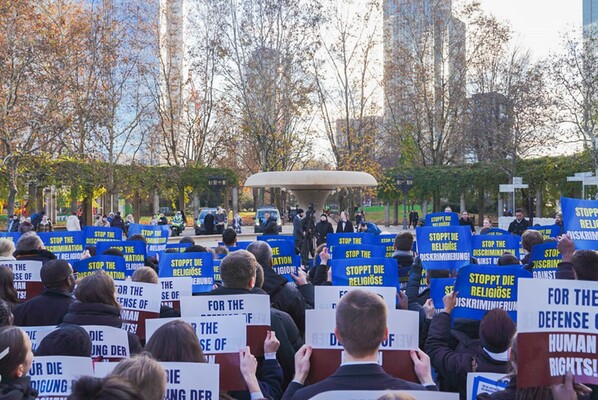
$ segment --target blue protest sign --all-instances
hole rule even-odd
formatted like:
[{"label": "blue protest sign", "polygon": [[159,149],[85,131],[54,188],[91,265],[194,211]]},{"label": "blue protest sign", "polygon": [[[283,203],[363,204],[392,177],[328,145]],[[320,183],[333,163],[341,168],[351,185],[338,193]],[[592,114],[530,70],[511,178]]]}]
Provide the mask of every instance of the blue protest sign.
[{"label": "blue protest sign", "polygon": [[430,297],[433,301],[434,307],[438,310],[444,309],[443,298],[446,294],[450,294],[454,289],[455,282],[455,278],[434,278],[430,280]]},{"label": "blue protest sign", "polygon": [[239,249],[245,249],[253,242],[251,241],[238,241],[236,247]]},{"label": "blue protest sign", "polygon": [[399,283],[398,276],[398,268],[395,260],[387,258],[375,258],[365,259],[353,258],[355,259],[331,260],[332,276],[332,284],[342,286],[387,286],[398,287]]},{"label": "blue protest sign", "polygon": [[193,293],[206,292],[212,290],[214,282],[214,267],[211,252],[191,253],[166,253],[162,254],[159,263],[159,277],[191,277],[193,280]]},{"label": "blue protest sign", "polygon": [[21,236],[21,233],[17,232],[0,232],[0,238],[5,238],[11,240],[15,243],[16,243]]},{"label": "blue protest sign", "polygon": [[301,257],[296,255],[295,251],[294,242],[285,240],[283,241],[267,241],[272,250],[273,267],[275,271],[286,278],[290,282],[294,282],[291,276],[291,273],[297,273],[297,268],[301,267]]},{"label": "blue protest sign", "polygon": [[459,292],[456,306],[452,313],[452,318],[467,318],[475,320],[481,320],[487,311],[497,308],[503,308],[516,323],[517,319],[517,287],[519,278],[529,278],[532,274],[517,265],[496,267],[491,266],[469,265],[461,268],[458,272],[455,284],[455,291]]},{"label": "blue protest sign", "polygon": [[167,243],[166,248],[167,249],[176,250],[176,252],[181,253],[185,252],[187,248],[191,246],[193,244],[191,243]]},{"label": "blue protest sign", "polygon": [[376,244],[376,236],[372,234],[364,233],[359,233],[336,233],[327,235],[327,247],[342,245],[362,245],[366,244],[371,245]]},{"label": "blue protest sign", "polygon": [[562,256],[557,247],[559,242],[552,241],[532,246],[530,257],[530,263],[533,263],[533,268],[532,273],[534,278],[547,279],[556,279],[556,273],[558,269],[558,265],[562,260]]},{"label": "blue protest sign", "polygon": [[136,240],[132,240],[130,241],[106,242],[98,242],[96,246],[96,254],[100,255],[110,248],[114,248],[120,250],[123,254],[125,260],[126,274],[128,276],[132,275],[137,268],[144,267],[146,247],[143,241]]},{"label": "blue protest sign", "polygon": [[561,200],[564,228],[565,232],[570,236],[575,243],[576,249],[583,249],[598,250],[598,200],[582,200],[562,197]]},{"label": "blue protest sign", "polygon": [[75,262],[73,266],[77,275],[77,279],[90,275],[99,270],[103,270],[115,280],[125,280],[126,276],[125,272],[126,268],[124,258],[119,256],[105,255],[99,255]]},{"label": "blue protest sign", "polygon": [[101,227],[89,226],[85,226],[82,230],[85,240],[85,246],[95,246],[98,242],[105,241],[122,241],[122,228]]},{"label": "blue protest sign", "polygon": [[377,245],[378,244],[379,246],[383,246],[386,250],[385,257],[392,257],[392,255],[394,251],[394,242],[396,235],[392,234],[382,234],[375,237],[378,241]]},{"label": "blue protest sign", "polygon": [[555,224],[553,225],[539,226],[532,226],[527,229],[539,231],[545,239],[548,238],[555,238],[559,236],[560,234],[560,226],[559,226]]},{"label": "blue protest sign", "polygon": [[519,258],[520,242],[520,237],[517,235],[507,235],[501,236],[489,235],[475,235],[471,237],[472,245],[472,257],[476,258],[479,265],[497,265],[499,257],[503,255],[503,253],[508,252],[512,253],[515,257]]},{"label": "blue protest sign", "polygon": [[79,260],[80,256],[84,249],[84,239],[82,231],[62,231],[60,232],[40,232],[38,235],[44,244],[45,249],[55,254],[57,258],[68,260]]},{"label": "blue protest sign", "polygon": [[220,269],[219,271],[221,260],[217,259],[215,259],[214,261],[213,259],[214,278],[215,281],[220,281],[221,283]]},{"label": "blue protest sign", "polygon": [[419,256],[425,269],[457,269],[470,263],[471,251],[471,231],[469,226],[447,226],[445,227],[420,227],[416,228],[416,234]]},{"label": "blue protest sign", "polygon": [[442,212],[438,213],[426,214],[425,227],[438,227],[459,226],[459,217],[457,213],[451,212]]},{"label": "blue protest sign", "polygon": [[498,236],[507,235],[511,235],[511,233],[506,230],[505,230],[498,228],[492,228],[487,231],[486,231],[485,235],[491,235]]},{"label": "blue protest sign", "polygon": [[294,239],[292,235],[262,235],[257,237],[257,240],[267,241],[267,242],[288,241],[294,243]]},{"label": "blue protest sign", "polygon": [[166,249],[166,247],[170,233],[170,225],[152,225],[130,224],[128,231],[128,236],[136,234],[140,234],[145,237],[147,244],[146,252],[148,256],[153,256],[157,253]]},{"label": "blue protest sign", "polygon": [[334,259],[362,258],[384,258],[386,255],[386,251],[385,247],[381,246],[373,245],[346,245],[344,246],[336,246],[332,254]]},{"label": "blue protest sign", "polygon": [[405,290],[407,286],[411,270],[410,266],[406,267],[399,267],[398,269],[399,281],[399,289],[401,290]]}]

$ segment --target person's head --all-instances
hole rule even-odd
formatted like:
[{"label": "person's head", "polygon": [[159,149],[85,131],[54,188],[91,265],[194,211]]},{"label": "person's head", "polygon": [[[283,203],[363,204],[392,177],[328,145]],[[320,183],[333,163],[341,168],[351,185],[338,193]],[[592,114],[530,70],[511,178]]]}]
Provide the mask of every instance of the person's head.
[{"label": "person's head", "polygon": [[17,242],[16,247],[16,251],[23,253],[23,252],[34,251],[44,249],[44,245],[41,239],[38,235],[33,232],[30,232],[21,236]]},{"label": "person's head", "polygon": [[124,257],[123,253],[120,249],[112,247],[107,249],[101,254],[104,255],[115,256]]},{"label": "person's head", "polygon": [[571,260],[575,272],[578,279],[588,281],[598,281],[598,253],[593,250],[576,250],[573,254]]},{"label": "person's head", "polygon": [[146,238],[143,235],[139,234],[134,234],[132,235],[127,237],[127,240],[131,241],[135,240],[137,241],[141,241],[145,243],[143,244],[147,244]]},{"label": "person's head", "polygon": [[130,222],[134,221],[134,218],[132,214],[127,214],[126,216],[126,220]]},{"label": "person's head", "polygon": [[36,352],[36,356],[66,356],[91,357],[92,351],[92,344],[91,339],[87,331],[79,325],[69,324],[61,324],[54,330],[44,337],[38,346]]},{"label": "person's head", "polygon": [[521,238],[522,248],[529,253],[534,245],[545,243],[542,235],[539,231],[529,229],[523,233]]},{"label": "person's head", "polygon": [[12,326],[4,326],[0,328],[0,354],[6,352],[6,355],[0,358],[0,376],[3,378],[17,378],[26,375],[31,367],[33,359],[32,345],[30,340],[26,333],[18,327]]},{"label": "person's head", "polygon": [[0,298],[14,304],[18,303],[19,301],[16,288],[14,286],[14,275],[12,270],[9,266],[0,265]]},{"label": "person's head", "polygon": [[199,245],[191,245],[185,249],[185,253],[203,253],[208,252],[210,251],[203,246]]},{"label": "person's head", "polygon": [[323,213],[322,215],[321,213],[320,220],[322,222],[327,222],[328,220],[328,219],[327,215]]},{"label": "person's head", "polygon": [[344,222],[346,222],[348,220],[347,215],[345,211],[341,211],[340,216],[340,220]]},{"label": "person's head", "polygon": [[557,212],[555,215],[555,224],[562,224],[563,222],[562,214],[561,212]]},{"label": "person's head", "polygon": [[220,272],[221,278],[225,287],[237,289],[248,289],[250,290],[255,286],[256,270],[257,261],[254,255],[248,251],[244,250],[238,250],[231,253],[222,259],[220,266]]},{"label": "person's head", "polygon": [[134,385],[145,400],[163,400],[166,389],[166,371],[149,353],[144,352],[123,360],[118,363],[110,375],[123,377]]},{"label": "person's head", "polygon": [[43,264],[40,273],[42,282],[46,288],[63,291],[71,293],[75,286],[75,279],[72,266],[66,260],[60,259],[52,259]]},{"label": "person's head", "polygon": [[262,267],[258,262],[256,265],[256,276],[254,288],[262,288],[262,287],[264,283],[264,271]]},{"label": "person's head", "polygon": [[516,220],[520,222],[524,217],[523,214],[523,210],[519,208],[515,210],[515,214]]},{"label": "person's head", "polygon": [[387,310],[386,305],[380,296],[374,293],[360,289],[356,289],[342,296],[336,308],[336,321],[335,334],[337,338],[343,345],[346,352],[353,357],[361,358],[373,355],[377,352],[382,341],[385,340],[388,334],[387,323]]},{"label": "person's head", "polygon": [[8,257],[12,256],[15,251],[15,246],[13,241],[5,238],[0,238],[0,256],[7,257]]},{"label": "person's head", "polygon": [[507,351],[511,343],[512,338],[516,331],[516,326],[505,310],[496,307],[495,309],[488,311],[481,320],[479,328],[480,344],[488,351],[492,353],[499,354]]},{"label": "person's head", "polygon": [[304,210],[300,208],[297,211],[297,216],[298,214],[300,218],[303,218],[304,214]]},{"label": "person's head", "polygon": [[402,232],[398,234],[397,234],[394,240],[394,246],[395,250],[404,251],[411,251],[413,246],[414,239],[412,234],[408,232]]},{"label": "person's head", "polygon": [[116,299],[116,292],[113,278],[102,270],[100,270],[83,278],[78,284],[75,290],[75,297],[83,303],[99,303],[113,306],[120,307]]},{"label": "person's head", "polygon": [[16,221],[20,219],[19,215],[15,214],[13,216],[12,214],[12,219]]},{"label": "person's head", "polygon": [[268,242],[259,240],[254,242],[253,242],[248,246],[246,250],[253,254],[258,262],[263,268],[272,266],[272,250]]},{"label": "person's head", "polygon": [[194,239],[192,237],[188,236],[183,236],[179,241],[180,244],[189,243],[192,245],[196,244],[195,243]]},{"label": "person's head", "polygon": [[180,320],[175,320],[167,323],[158,328],[149,339],[145,347],[145,351],[149,352],[156,360],[163,362],[192,362],[205,363],[206,359],[200,346],[198,338],[192,326],[187,322]]},{"label": "person's head", "polygon": [[270,213],[266,212],[264,215],[264,217],[266,220],[270,218]]},{"label": "person's head", "polygon": [[450,206],[446,206],[444,210],[444,212],[452,212],[452,208]]},{"label": "person's head", "polygon": [[139,268],[135,271],[131,277],[132,281],[137,282],[152,283],[157,284],[159,280],[158,281],[158,276],[155,270],[149,267],[144,266]]},{"label": "person's head", "polygon": [[[30,221],[26,220],[25,219],[19,226],[18,231],[23,235],[27,234],[28,233],[34,233],[34,229],[33,225]],[[21,238],[23,237],[22,235]],[[18,250],[18,245],[17,248]]]},{"label": "person's head", "polygon": [[7,301],[0,299],[0,327],[5,326],[12,325],[14,321],[14,317],[12,313],[12,310],[10,305]]},{"label": "person's head", "polygon": [[376,400],[416,400],[416,398],[409,394],[397,392],[390,392],[384,394]]},{"label": "person's head", "polygon": [[223,231],[222,236],[222,240],[225,246],[235,246],[237,243],[237,234],[235,230],[231,228],[227,228]]},{"label": "person's head", "polygon": [[520,264],[520,260],[511,253],[509,252],[505,252],[498,258],[497,265],[500,266],[511,265]]},{"label": "person's head", "polygon": [[467,211],[465,209],[463,212],[462,210],[461,217],[464,219],[468,219],[469,217],[469,215]]},{"label": "person's head", "polygon": [[218,247],[214,248],[214,254],[215,258],[223,258],[225,255],[229,254],[229,249],[225,246],[216,246]]},{"label": "person's head", "polygon": [[483,227],[488,228],[492,228],[492,224],[490,218],[486,217],[485,219],[484,217],[483,223]]},{"label": "person's head", "polygon": [[104,378],[99,378],[88,376],[83,376],[73,383],[72,389],[72,393],[68,396],[67,400],[111,400],[115,399],[124,400],[143,400],[143,397],[138,388],[126,379],[119,376],[110,375]]}]

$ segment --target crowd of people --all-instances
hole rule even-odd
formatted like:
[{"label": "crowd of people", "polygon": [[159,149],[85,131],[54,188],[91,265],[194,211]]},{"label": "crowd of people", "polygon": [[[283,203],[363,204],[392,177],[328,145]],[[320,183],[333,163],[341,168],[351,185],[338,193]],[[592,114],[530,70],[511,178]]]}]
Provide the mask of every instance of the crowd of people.
[{"label": "crowd of people", "polygon": [[[397,307],[419,312],[419,348],[409,352],[418,382],[411,382],[389,375],[378,363],[379,346],[388,336],[386,303],[377,295],[365,290],[357,289],[345,294],[337,304],[334,334],[345,350],[342,363],[332,375],[319,382],[307,384],[312,348],[305,344],[306,310],[314,308],[314,285],[331,285],[330,254],[326,247],[326,236],[335,231],[323,213],[314,228],[320,263],[308,270],[298,269],[292,284],[274,270],[272,248],[266,241],[255,241],[244,250],[228,251],[237,245],[237,229],[227,228],[222,231],[223,246],[213,256],[222,258],[220,265],[221,281],[205,296],[269,294],[271,325],[264,338],[264,356],[255,357],[248,346],[239,350],[239,369],[248,389],[237,392],[221,391],[220,399],[308,399],[320,393],[335,390],[402,390],[455,392],[465,400],[467,373],[472,372],[493,372],[504,374],[508,383],[506,390],[487,395],[480,395],[479,399],[569,400],[588,397],[589,389],[574,382],[568,373],[561,384],[550,387],[517,388],[517,371],[526,366],[517,364],[517,327],[505,311],[497,308],[488,312],[481,321],[451,319],[459,293],[452,292],[443,298],[443,310],[436,310],[428,291],[419,292],[423,269],[421,261],[413,251],[413,235],[408,232],[399,233],[394,240],[394,257],[398,268],[407,270],[409,277],[406,291],[398,294]],[[45,289],[36,297],[22,303],[18,298],[11,269],[0,265],[0,399],[30,399],[36,396],[27,374],[34,356],[30,339],[18,326],[57,326],[38,345],[36,356],[56,355],[88,357],[92,355],[90,335],[80,326],[101,325],[120,328],[123,324],[113,279],[102,270],[78,280],[71,264],[46,250],[42,241],[33,230],[24,233],[15,245],[9,239],[0,239],[0,256],[5,260],[36,260],[42,262],[41,279]],[[127,333],[131,357],[122,360],[110,375],[104,378],[82,377],[73,385],[71,399],[163,399],[166,388],[166,374],[159,362],[207,363],[199,339],[191,325],[182,319],[162,324],[145,344],[133,333]],[[563,258],[556,278],[597,281],[598,253],[576,249],[568,235],[561,235],[558,246]],[[145,267],[139,268],[131,278],[136,282],[158,283],[158,263],[149,256]],[[305,236],[304,211],[299,209],[293,222],[295,243],[299,248]],[[354,226],[342,212],[335,232],[353,232]],[[213,250],[195,244],[192,238],[184,237],[181,242],[192,242],[187,252],[209,252]],[[531,234],[523,240],[525,248],[542,243],[542,237]],[[427,280],[451,276],[450,270],[428,271]],[[181,317],[177,310],[163,306],[159,317]],[[125,230],[125,222],[115,213],[110,224],[116,220]],[[141,235],[132,235],[128,240],[145,240]],[[522,223],[518,218],[514,229],[521,229]],[[220,371],[225,377],[231,371]]]}]

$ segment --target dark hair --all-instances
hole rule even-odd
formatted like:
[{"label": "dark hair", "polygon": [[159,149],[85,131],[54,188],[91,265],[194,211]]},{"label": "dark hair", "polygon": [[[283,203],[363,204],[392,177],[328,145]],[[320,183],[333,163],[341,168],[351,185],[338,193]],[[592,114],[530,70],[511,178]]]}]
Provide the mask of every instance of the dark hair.
[{"label": "dark hair", "polygon": [[8,354],[0,359],[0,375],[3,381],[6,378],[15,378],[18,367],[26,361],[28,350],[26,343],[26,333],[18,327],[14,326],[5,326],[0,328],[0,352],[8,350]]},{"label": "dark hair", "polygon": [[195,242],[193,238],[189,236],[183,236],[179,241],[180,244],[187,243],[195,244]]},{"label": "dark hair", "polygon": [[113,375],[110,375],[104,378],[97,378],[89,376],[83,376],[76,381],[72,387],[72,392],[67,399],[72,400],[111,400],[115,399],[124,400],[143,400],[143,398],[134,385],[122,377]]},{"label": "dark hair", "polygon": [[519,208],[518,207],[515,211],[515,213],[522,213],[523,215],[523,209]]},{"label": "dark hair", "polygon": [[575,272],[578,280],[593,281],[598,281],[598,254],[593,250],[576,250],[573,254],[571,260]]},{"label": "dark hair", "polygon": [[514,323],[506,311],[500,308],[496,308],[487,312],[482,319],[480,323],[479,330],[480,342],[483,347],[489,351],[495,353],[501,353],[507,350],[511,343],[513,337],[516,332],[516,328]]},{"label": "dark hair", "polygon": [[235,230],[231,228],[228,228],[223,231],[222,236],[223,243],[227,246],[231,246],[235,244],[237,236],[237,234]]},{"label": "dark hair", "polygon": [[10,304],[6,301],[2,299],[0,299],[0,326],[7,326],[12,325],[13,321],[13,317],[12,310]]},{"label": "dark hair", "polygon": [[117,248],[112,247],[107,249],[101,254],[104,255],[109,255],[122,257],[124,256],[122,251],[121,250]]},{"label": "dark hair", "polygon": [[447,269],[434,269],[430,270],[426,270],[426,275],[427,279],[442,278],[448,278],[452,275],[450,275],[450,271]]},{"label": "dark hair", "polygon": [[78,284],[74,293],[76,298],[83,303],[99,303],[119,307],[120,306],[115,297],[115,287],[113,278],[102,270],[100,270],[83,278]]},{"label": "dark hair", "polygon": [[541,233],[535,230],[530,229],[522,233],[521,239],[521,244],[523,249],[530,251],[534,245],[541,244],[545,241]]},{"label": "dark hair", "polygon": [[97,250],[96,246],[92,245],[88,246],[87,245],[85,249],[89,252],[90,256],[95,256],[97,254]]},{"label": "dark hair", "polygon": [[147,244],[146,238],[143,235],[139,234],[134,234],[128,237],[127,238],[128,241],[135,240],[145,242],[143,243]]},{"label": "dark hair", "polygon": [[150,338],[145,347],[145,351],[149,352],[156,360],[164,362],[196,362],[205,363],[206,359],[200,346],[196,333],[190,324],[181,320],[175,320],[167,323],[158,328]]},{"label": "dark hair", "polygon": [[185,253],[195,253],[208,252],[210,251],[203,246],[199,245],[191,245],[185,249]]},{"label": "dark hair", "polygon": [[376,351],[379,347],[384,337],[387,325],[387,310],[386,305],[379,295],[360,289],[356,289],[342,296],[336,308],[336,328],[340,337],[338,339],[342,342],[345,349],[350,355],[357,357],[363,357]]},{"label": "dark hair", "polygon": [[520,264],[520,260],[511,253],[510,252],[506,252],[498,258],[497,264],[498,266],[511,265]]},{"label": "dark hair", "polygon": [[398,234],[397,234],[394,241],[394,249],[404,251],[408,251],[412,250],[413,244],[414,239],[412,234],[409,232],[402,232]]},{"label": "dark hair", "polygon": [[32,223],[28,221],[23,221],[19,226],[17,231],[23,235],[30,232],[34,232],[34,228]]},{"label": "dark hair", "polygon": [[60,325],[54,330],[44,337],[39,344],[36,351],[36,356],[68,356],[91,357],[92,353],[92,344],[91,339],[87,331],[82,327],[78,325],[64,323]]},{"label": "dark hair", "polygon": [[222,259],[220,266],[220,273],[224,286],[237,289],[246,289],[250,281],[256,274],[256,268],[257,262],[253,254],[246,250],[238,250],[231,253]]},{"label": "dark hair", "polygon": [[265,268],[270,266],[272,261],[272,251],[271,247],[268,242],[259,240],[254,242],[253,242],[248,245],[246,250],[253,254],[260,265]]},{"label": "dark hair", "polygon": [[14,286],[14,276],[13,272],[11,268],[5,265],[0,265],[0,298],[5,300],[16,305],[19,301],[16,288]]},{"label": "dark hair", "polygon": [[264,283],[264,271],[262,266],[258,263],[257,265],[256,263],[256,278],[254,287],[261,288],[263,288],[262,287]]},{"label": "dark hair", "polygon": [[68,261],[61,259],[53,259],[55,260],[50,260],[43,264],[40,274],[41,275],[41,279],[45,287],[54,289],[69,286],[68,278],[73,274],[73,270]]}]

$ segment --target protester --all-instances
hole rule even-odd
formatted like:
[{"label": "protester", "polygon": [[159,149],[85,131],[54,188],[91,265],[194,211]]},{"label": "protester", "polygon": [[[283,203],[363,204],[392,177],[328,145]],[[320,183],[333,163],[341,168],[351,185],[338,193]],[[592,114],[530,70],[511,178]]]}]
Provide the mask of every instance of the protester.
[{"label": "protester", "polygon": [[486,234],[491,228],[492,230],[492,224],[490,218],[486,217],[485,217],[483,221],[483,226],[480,232],[481,235]]},{"label": "protester", "polygon": [[340,215],[340,219],[337,225],[336,233],[352,233],[354,232],[354,228],[345,211],[341,211]]},{"label": "protester", "polygon": [[508,228],[509,233],[519,235],[521,236],[529,227],[529,221],[524,218],[522,209],[518,208],[515,212],[515,220],[511,222]]},{"label": "protester", "polygon": [[14,311],[15,325],[22,326],[37,326],[56,325],[61,324],[70,306],[75,300],[71,294],[75,286],[75,279],[71,265],[65,260],[50,260],[42,266],[40,274],[44,289],[41,294],[17,306]]},{"label": "protester", "polygon": [[122,219],[121,214],[120,212],[116,212],[116,213],[110,222],[110,227],[115,228],[120,228],[124,233],[125,229],[125,223]]},{"label": "protester", "polygon": [[68,217],[67,218],[66,223],[66,227],[67,231],[81,231],[81,228],[79,219],[77,215],[77,212],[72,212],[70,216]]},{"label": "protester", "polygon": [[544,239],[541,233],[535,230],[526,230],[521,237],[521,245],[524,251],[525,257],[520,261],[528,271],[532,272],[533,268],[533,263],[530,262],[532,247],[540,244],[544,243]]},{"label": "protester", "polygon": [[112,400],[116,399],[121,400],[144,400],[143,396],[139,392],[138,388],[126,379],[119,376],[110,375],[104,378],[98,378],[87,376],[83,376],[74,382],[71,395],[68,396],[67,400]]},{"label": "protester", "polygon": [[327,235],[330,233],[335,233],[332,224],[328,220],[327,214],[321,214],[320,221],[316,224],[315,229],[316,245],[318,246],[324,243],[326,243],[327,239]]},{"label": "protester", "polygon": [[415,229],[418,226],[419,216],[418,212],[416,210],[412,210],[409,215],[409,223],[408,227],[411,228]]},{"label": "protester", "polygon": [[127,214],[125,220],[125,225],[124,232],[125,236],[128,236],[128,232],[130,225],[136,223],[132,214]]},{"label": "protester", "polygon": [[264,218],[264,222],[262,226],[262,231],[264,235],[276,235],[280,232],[278,232],[277,218],[269,213],[265,213]]},{"label": "protester", "polygon": [[304,385],[310,369],[310,358],[312,350],[310,346],[303,346],[297,353],[295,357],[295,377],[284,394],[283,399],[309,399],[322,392],[337,390],[380,390],[391,389],[414,390],[437,390],[431,375],[430,361],[426,354],[419,350],[411,352],[415,372],[422,385],[417,384],[393,377],[387,374],[378,363],[380,343],[388,338],[386,303],[376,294],[360,289],[356,289],[342,296],[337,305],[336,312],[336,324],[334,333],[338,341],[343,343],[344,353],[344,361],[334,374],[322,381],[306,387]]},{"label": "protester", "polygon": [[14,275],[12,269],[9,267],[0,265],[0,299],[1,299],[9,303],[10,307],[14,310],[15,306],[20,303],[17,292],[14,285]]},{"label": "protester", "polygon": [[42,241],[33,231],[32,233],[23,234],[16,243],[16,250],[14,254],[15,258],[20,261],[29,260],[40,261],[43,263],[57,258],[55,255],[49,251],[46,250]]},{"label": "protester", "polygon": [[[70,323],[80,325],[100,325],[121,328],[123,323],[120,314],[120,306],[116,299],[116,291],[112,277],[101,270],[83,278],[78,284],[75,290],[75,296],[77,300],[70,305],[68,311],[63,320],[66,323]],[[131,333],[127,332],[129,345],[129,350],[132,355],[141,352],[141,345],[138,337]]]},{"label": "protester", "polygon": [[18,232],[22,235],[29,232],[34,232],[35,230],[34,226],[33,225],[30,221],[24,220],[26,221],[22,221],[18,227]]},{"label": "protester", "polygon": [[37,356],[62,356],[85,357],[91,357],[92,353],[92,342],[88,333],[83,327],[72,324],[61,324],[54,330],[45,336],[39,344],[35,354]]},{"label": "protester", "polygon": [[124,378],[134,385],[144,400],[163,400],[166,390],[167,378],[165,369],[148,353],[145,352],[120,361],[110,375]]},{"label": "protester", "polygon": [[242,229],[243,223],[242,219],[238,212],[236,214],[235,212],[232,222],[232,230],[233,228],[235,232],[239,234],[242,233]]},{"label": "protester", "polygon": [[13,241],[9,239],[4,238],[0,238],[0,261],[13,261],[17,259],[12,255],[15,251],[15,246]]},{"label": "protester", "polygon": [[9,221],[7,227],[7,232],[18,232],[20,221],[19,215],[15,214],[11,216],[9,216]]},{"label": "protester", "polygon": [[467,343],[467,351],[462,351],[458,345],[456,349],[451,348],[449,344],[451,337],[451,314],[456,305],[457,293],[453,292],[443,297],[444,310],[432,319],[426,344],[426,351],[430,357],[432,365],[438,374],[441,391],[459,392],[461,400],[466,400],[466,390],[467,372],[485,372],[508,373],[508,350],[515,331],[515,325],[505,310],[498,308],[488,311],[481,321],[479,327],[479,342]]},{"label": "protester", "polygon": [[304,209],[299,208],[296,214],[293,219],[293,234],[295,250],[295,253],[298,254],[301,252],[302,244],[304,236],[304,229],[303,225]]},{"label": "protester", "polygon": [[234,229],[230,228],[226,228],[222,233],[222,241],[225,247],[233,247],[237,246],[237,233]]},{"label": "protester", "polygon": [[4,326],[13,325],[14,323],[14,317],[12,313],[11,306],[8,302],[2,299],[0,299],[0,327]]},{"label": "protester", "polygon": [[470,218],[468,212],[464,210],[461,214],[461,218],[459,220],[459,225],[462,226],[470,226],[470,227],[472,234],[475,234],[476,232],[473,220]]},{"label": "protester", "polygon": [[505,252],[505,253],[501,255],[498,259],[497,264],[499,266],[510,265],[514,265],[521,264],[520,260],[511,253],[509,252]]},{"label": "protester", "polygon": [[37,226],[40,222],[45,214],[45,211],[42,210],[35,213],[30,217],[30,221],[35,231],[36,229],[37,231]]},{"label": "protester", "polygon": [[273,268],[273,261],[272,250],[268,242],[262,241],[257,241],[252,243],[247,247],[247,251],[253,254],[263,270],[264,276],[264,282],[261,287],[270,297],[271,306],[290,315],[301,332],[305,331],[305,309],[313,309],[314,301],[314,291],[312,283],[308,283],[304,272],[301,269],[298,274],[292,274],[296,284],[296,288],[290,285],[287,279],[277,273]]},{"label": "protester", "polygon": [[214,230],[215,218],[211,210],[208,210],[208,211],[204,218],[204,227],[205,233],[206,235],[210,235],[214,233]]},{"label": "protester", "polygon": [[51,222],[45,214],[42,217],[41,221],[37,224],[36,229],[37,232],[51,232],[53,231],[53,227]]},{"label": "protester", "polygon": [[555,226],[556,224],[559,228],[559,232],[557,236],[560,236],[564,234],[565,233],[564,228],[563,217],[561,212],[557,212],[555,215]]},{"label": "protester", "polygon": [[0,399],[21,399],[25,400],[37,398],[37,391],[32,388],[29,374],[28,373],[32,365],[33,358],[32,345],[31,341],[26,333],[17,327],[11,326],[0,327],[0,354],[3,355],[0,359]]}]

